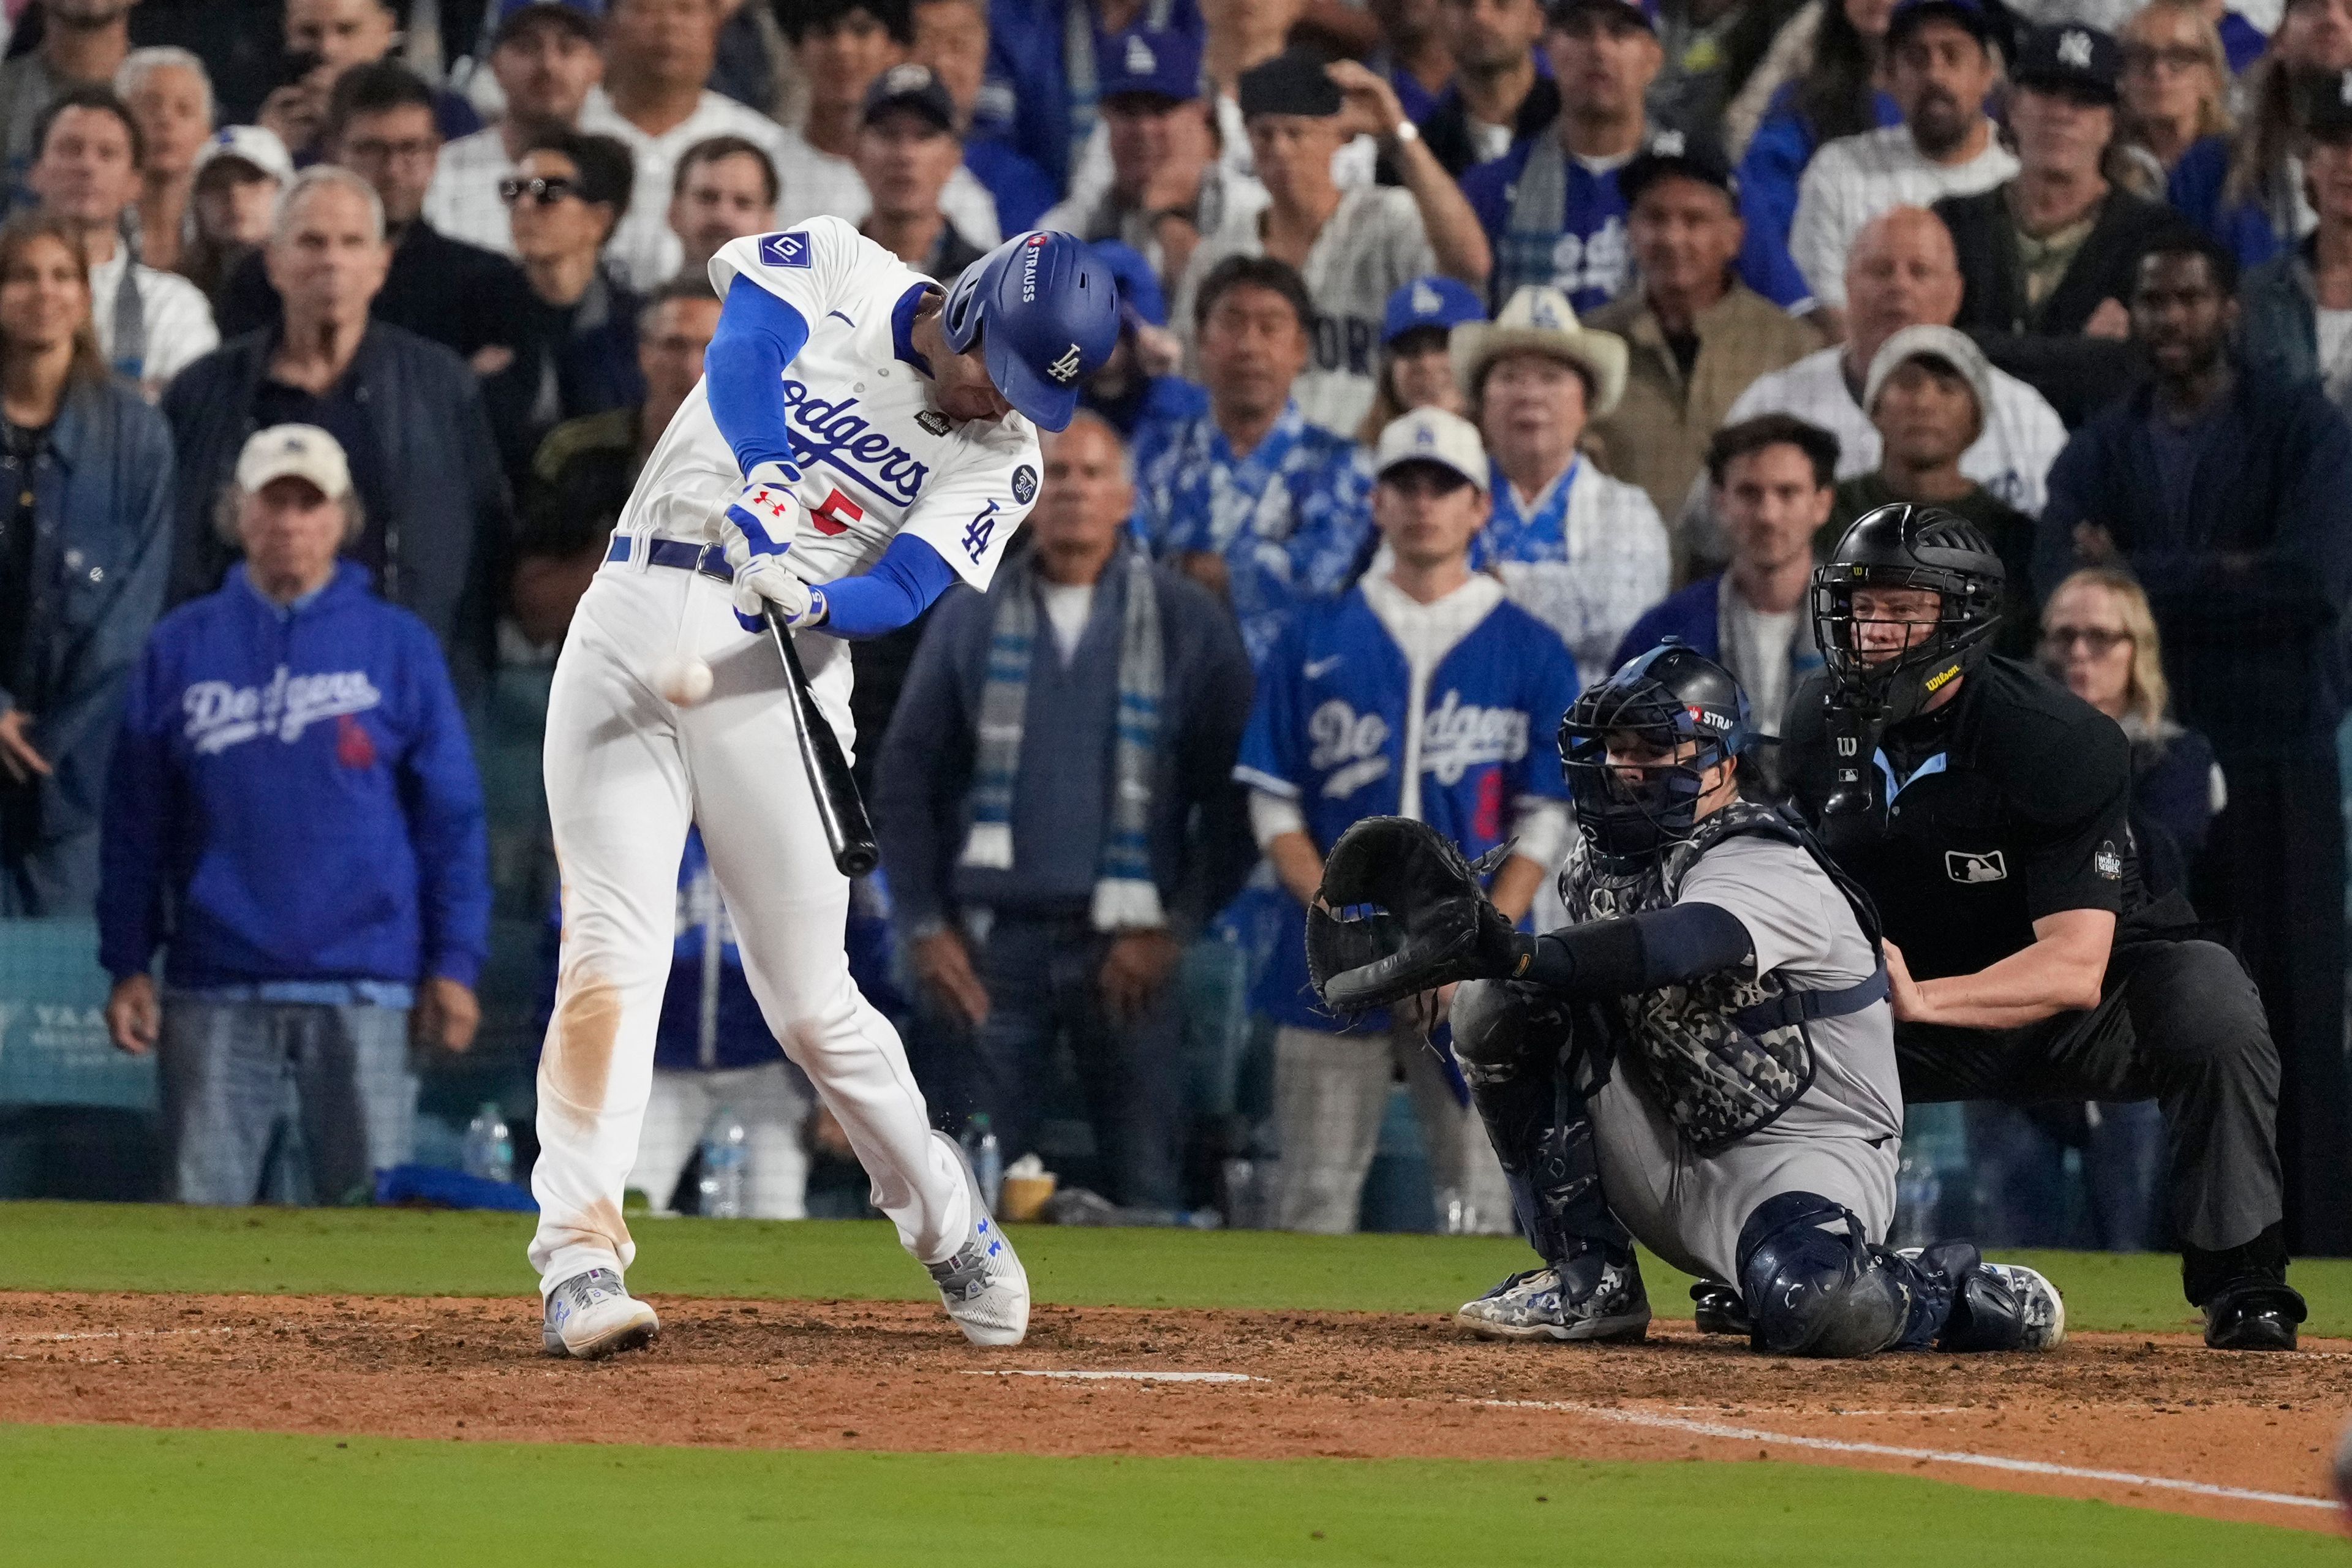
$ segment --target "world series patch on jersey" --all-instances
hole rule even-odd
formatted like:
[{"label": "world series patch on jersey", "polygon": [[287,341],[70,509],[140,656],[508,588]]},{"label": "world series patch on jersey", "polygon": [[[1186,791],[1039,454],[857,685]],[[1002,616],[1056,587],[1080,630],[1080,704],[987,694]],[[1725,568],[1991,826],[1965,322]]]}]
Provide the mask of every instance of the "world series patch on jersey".
[{"label": "world series patch on jersey", "polygon": [[[1034,501],[1043,464],[1035,427],[1017,411],[991,421],[953,421],[930,406],[929,378],[905,359],[908,324],[931,282],[839,218],[818,217],[793,230],[736,239],[712,258],[709,275],[722,299],[739,281],[765,289],[792,307],[808,323],[809,340],[781,376],[778,392],[802,476],[792,491],[805,511],[787,560],[803,580],[820,584],[866,570],[900,531],[930,543],[963,580],[985,591],[1011,538]],[[740,491],[744,477],[709,408],[706,383],[697,383],[654,451],[621,519],[621,531],[715,542],[717,517]]]}]

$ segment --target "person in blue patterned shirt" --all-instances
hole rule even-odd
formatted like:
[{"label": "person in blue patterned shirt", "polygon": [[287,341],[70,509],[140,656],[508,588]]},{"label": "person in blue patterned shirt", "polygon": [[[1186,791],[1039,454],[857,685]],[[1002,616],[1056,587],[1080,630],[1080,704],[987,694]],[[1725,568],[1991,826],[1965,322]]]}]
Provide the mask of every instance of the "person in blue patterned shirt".
[{"label": "person in blue patterned shirt", "polygon": [[1156,558],[1169,562],[1223,596],[1234,613],[1254,663],[1263,659],[1296,604],[1335,594],[1352,579],[1370,549],[1371,472],[1347,437],[1307,423],[1291,394],[1311,354],[1313,306],[1297,270],[1273,258],[1235,256],[1219,264],[1202,283],[1193,303],[1202,375],[1210,397],[1205,415],[1146,422],[1135,435],[1140,498],[1136,519],[1139,535]]}]

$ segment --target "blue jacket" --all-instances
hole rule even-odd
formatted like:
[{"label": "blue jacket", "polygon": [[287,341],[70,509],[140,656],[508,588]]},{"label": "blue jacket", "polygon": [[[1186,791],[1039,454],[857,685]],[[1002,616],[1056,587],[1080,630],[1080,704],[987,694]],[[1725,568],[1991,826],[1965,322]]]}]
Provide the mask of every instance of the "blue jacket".
[{"label": "blue jacket", "polygon": [[472,985],[486,949],[489,900],[482,797],[466,729],[437,646],[418,617],[373,597],[362,569],[346,563],[316,595],[283,612],[252,588],[240,563],[219,591],[173,611],[156,628],[130,687],[107,799],[100,914],[101,963],[116,977],[145,972],[157,947],[167,947],[166,980],[189,988],[278,981],[364,979],[410,984],[437,975]]},{"label": "blue jacket", "polygon": [[2284,246],[2272,221],[2259,202],[2224,205],[2224,193],[2233,149],[2231,138],[2216,133],[2200,139],[2188,147],[2168,179],[2167,203],[2189,222],[2233,250],[2242,268],[2251,269],[2276,256]]},{"label": "blue jacket", "polygon": [[[29,612],[17,687],[0,670],[0,713],[20,706],[36,716],[28,738],[56,771],[26,789],[0,792],[0,841],[9,847],[0,868],[0,915],[87,915],[98,891],[98,827],[123,689],[162,604],[172,552],[172,445],[168,426],[135,392],[111,382],[78,387],[66,398],[30,476],[35,528]],[[14,458],[0,461],[10,487],[26,482]]]},{"label": "blue jacket", "polygon": [[2205,733],[2227,767],[2240,758],[2296,760],[2331,754],[2348,699],[2342,607],[2352,601],[2352,429],[2315,384],[2294,385],[2248,365],[2210,417],[2220,422],[2182,496],[2168,495],[2149,425],[2153,389],[2147,384],[2091,417],[2053,462],[2033,558],[2034,587],[2045,598],[2074,566],[2074,531],[2086,521],[2105,527],[2124,563],[2140,579],[2164,632],[2164,662],[2180,722]]},{"label": "blue jacket", "polygon": [[[494,655],[495,609],[511,515],[508,489],[476,377],[457,354],[401,328],[372,321],[347,374],[371,412],[383,458],[382,493],[362,495],[373,526],[382,529],[389,553],[383,596],[415,612],[438,637],[458,686],[470,692],[487,674]],[[175,604],[215,590],[235,552],[215,531],[212,510],[254,428],[253,400],[277,345],[279,329],[268,328],[233,340],[180,373],[162,399],[176,448],[177,477],[174,559],[168,596]]]},{"label": "blue jacket", "polygon": [[[999,139],[1035,162],[1060,191],[1066,191],[1081,146],[1094,123],[1095,104],[1074,102],[1065,53],[1071,5],[1086,6],[1088,0],[990,0],[990,45],[983,85],[973,112],[972,139]],[[1204,44],[1206,30],[1196,0],[1148,0],[1137,29],[1189,33],[1196,49]],[[1092,17],[1097,61],[1103,57],[1105,37],[1097,19]],[[1005,232],[1015,232],[1008,218]]]},{"label": "blue jacket", "polygon": [[[1242,784],[1294,801],[1318,849],[1326,853],[1349,826],[1366,816],[1397,814],[1402,806],[1411,666],[1359,586],[1339,598],[1308,603],[1292,619],[1259,669],[1258,690],[1234,773]],[[1575,661],[1556,633],[1527,612],[1503,600],[1446,654],[1428,678],[1419,752],[1419,817],[1475,859],[1504,840],[1516,802],[1526,796],[1567,797],[1553,737],[1580,687]],[[1304,908],[1286,894],[1282,900],[1290,926],[1258,987],[1257,1006],[1284,1025],[1328,1030],[1334,1026],[1309,989],[1304,952]]]},{"label": "blue jacket", "polygon": [[1036,226],[1037,219],[1059,199],[1054,181],[1030,158],[1003,141],[982,137],[967,142],[963,163],[994,197],[1001,230],[1008,237]]}]

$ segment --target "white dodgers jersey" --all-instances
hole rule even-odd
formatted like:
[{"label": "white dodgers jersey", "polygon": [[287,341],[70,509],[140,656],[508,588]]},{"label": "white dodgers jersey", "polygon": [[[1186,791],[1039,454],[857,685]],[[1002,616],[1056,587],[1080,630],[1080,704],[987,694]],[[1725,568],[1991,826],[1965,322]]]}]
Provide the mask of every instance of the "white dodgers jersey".
[{"label": "white dodgers jersey", "polygon": [[[986,590],[1010,538],[1035,501],[1042,465],[1036,428],[1017,411],[995,420],[954,421],[931,407],[929,378],[899,356],[905,322],[929,279],[837,217],[819,216],[793,230],[737,239],[709,261],[709,279],[722,299],[740,278],[787,302],[807,322],[809,340],[782,374],[777,393],[802,476],[793,490],[805,510],[786,560],[803,580],[821,584],[868,569],[902,529],[925,540],[973,587]],[[620,531],[716,542],[719,517],[745,482],[732,451],[711,415],[706,380],[690,392],[651,455],[621,519]]]}]

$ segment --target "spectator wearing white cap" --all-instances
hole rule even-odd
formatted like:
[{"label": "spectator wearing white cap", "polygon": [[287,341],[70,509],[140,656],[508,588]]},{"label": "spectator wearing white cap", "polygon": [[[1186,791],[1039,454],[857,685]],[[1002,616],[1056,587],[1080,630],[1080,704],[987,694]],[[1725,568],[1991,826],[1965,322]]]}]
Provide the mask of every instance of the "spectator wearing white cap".
[{"label": "spectator wearing white cap", "polygon": [[[1296,393],[1309,421],[1335,430],[1351,430],[1372,404],[1374,360],[1387,300],[1398,286],[1438,271],[1483,289],[1492,262],[1487,240],[1459,188],[1421,142],[1388,82],[1354,61],[1326,66],[1318,55],[1295,49],[1242,74],[1239,100],[1257,173],[1271,200],[1265,208],[1234,214],[1193,252],[1173,312],[1181,333],[1192,327],[1191,300],[1202,280],[1229,256],[1271,256],[1299,269],[1316,303],[1314,360]],[[1359,133],[1381,137],[1406,182],[1403,189],[1374,184],[1342,190],[1332,179],[1332,156]]]},{"label": "spectator wearing white cap", "polygon": [[[338,556],[363,525],[342,448],[326,430],[293,424],[259,430],[246,442],[215,517],[244,558],[222,587],[159,623],[131,679],[108,786],[100,900],[101,961],[116,980],[106,1012],[114,1043],[133,1055],[158,1048],[172,1196],[178,1202],[240,1205],[257,1201],[290,1089],[307,1161],[306,1202],[370,1202],[376,1173],[410,1155],[416,1088],[410,1038],[448,1052],[468,1046],[480,1014],[472,991],[486,946],[488,898],[482,798],[465,725],[435,637],[415,616],[373,595],[364,569]],[[149,970],[159,949],[166,953],[162,995]]]},{"label": "spectator wearing white cap", "polygon": [[1384,545],[1373,566],[1345,596],[1303,606],[1260,671],[1258,689],[1234,775],[1251,789],[1251,826],[1285,892],[1288,926],[1256,990],[1256,1008],[1276,1022],[1274,1120],[1279,1142],[1274,1224],[1314,1233],[1351,1231],[1393,1079],[1402,1069],[1421,1124],[1444,1229],[1500,1232],[1511,1224],[1505,1178],[1449,1056],[1425,1045],[1426,1019],[1406,1009],[1358,1021],[1354,1033],[1319,1007],[1305,970],[1304,910],[1316,898],[1326,856],[1346,828],[1367,816],[1396,814],[1426,822],[1472,858],[1509,845],[1490,895],[1506,916],[1519,921],[1567,844],[1566,789],[1550,740],[1579,689],[1577,665],[1553,631],[1507,601],[1502,584],[1472,565],[1473,544],[1489,517],[1489,463],[1475,426],[1456,414],[1422,408],[1389,425],[1377,447],[1371,511]]},{"label": "spectator wearing white cap", "polygon": [[234,269],[267,240],[278,196],[295,177],[290,157],[276,134],[256,126],[229,126],[214,133],[197,153],[191,186],[190,234],[176,269],[202,290],[217,313]]},{"label": "spectator wearing white cap", "polygon": [[141,128],[145,151],[140,192],[135,204],[142,261],[164,270],[180,271],[179,259],[189,231],[190,205],[196,164],[214,125],[215,105],[210,80],[201,59],[191,51],[169,46],[134,49],[116,73],[114,86]]},{"label": "spectator wearing white cap", "polygon": [[1964,473],[1961,458],[1983,433],[1991,399],[1992,367],[1971,337],[1950,327],[1919,324],[1888,337],[1871,363],[1863,400],[1882,443],[1877,468],[1841,482],[1830,521],[1816,537],[1817,552],[1826,556],[1847,524],[1872,509],[1898,502],[1931,504],[1976,524],[2001,557],[2009,574],[2008,605],[1995,647],[2012,658],[2031,658],[2036,640],[2031,573],[2034,522]]},{"label": "spectator wearing white cap", "polygon": [[1454,368],[1492,462],[1492,517],[1473,548],[1475,564],[1498,574],[1514,601],[1559,634],[1582,670],[1609,670],[1611,656],[1638,615],[1665,596],[1673,578],[1668,539],[1657,510],[1641,488],[1605,475],[1581,457],[1579,447],[1590,420],[1616,408],[1629,375],[1627,347],[1617,336],[1581,326],[1560,289],[1531,285],[1515,294],[1494,321],[1455,327],[1450,344]]},{"label": "spectator wearing white cap", "polygon": [[1945,196],[1987,191],[2016,175],[2019,162],[2001,145],[1983,106],[2001,70],[1993,41],[1996,25],[1979,0],[1902,0],[1890,19],[1885,47],[1889,89],[1903,109],[1903,124],[1833,140],[1818,150],[1801,178],[1790,239],[1790,252],[1827,317],[1832,337],[1842,336],[1848,251],[1868,220],[1897,205],[1925,205]]},{"label": "spectator wearing white cap", "polygon": [[514,246],[499,187],[529,145],[541,135],[578,130],[584,104],[605,73],[600,46],[602,5],[595,0],[506,0],[488,56],[488,66],[502,94],[505,110],[498,123],[444,144],[424,202],[423,215],[436,230],[467,244],[510,255]]}]

